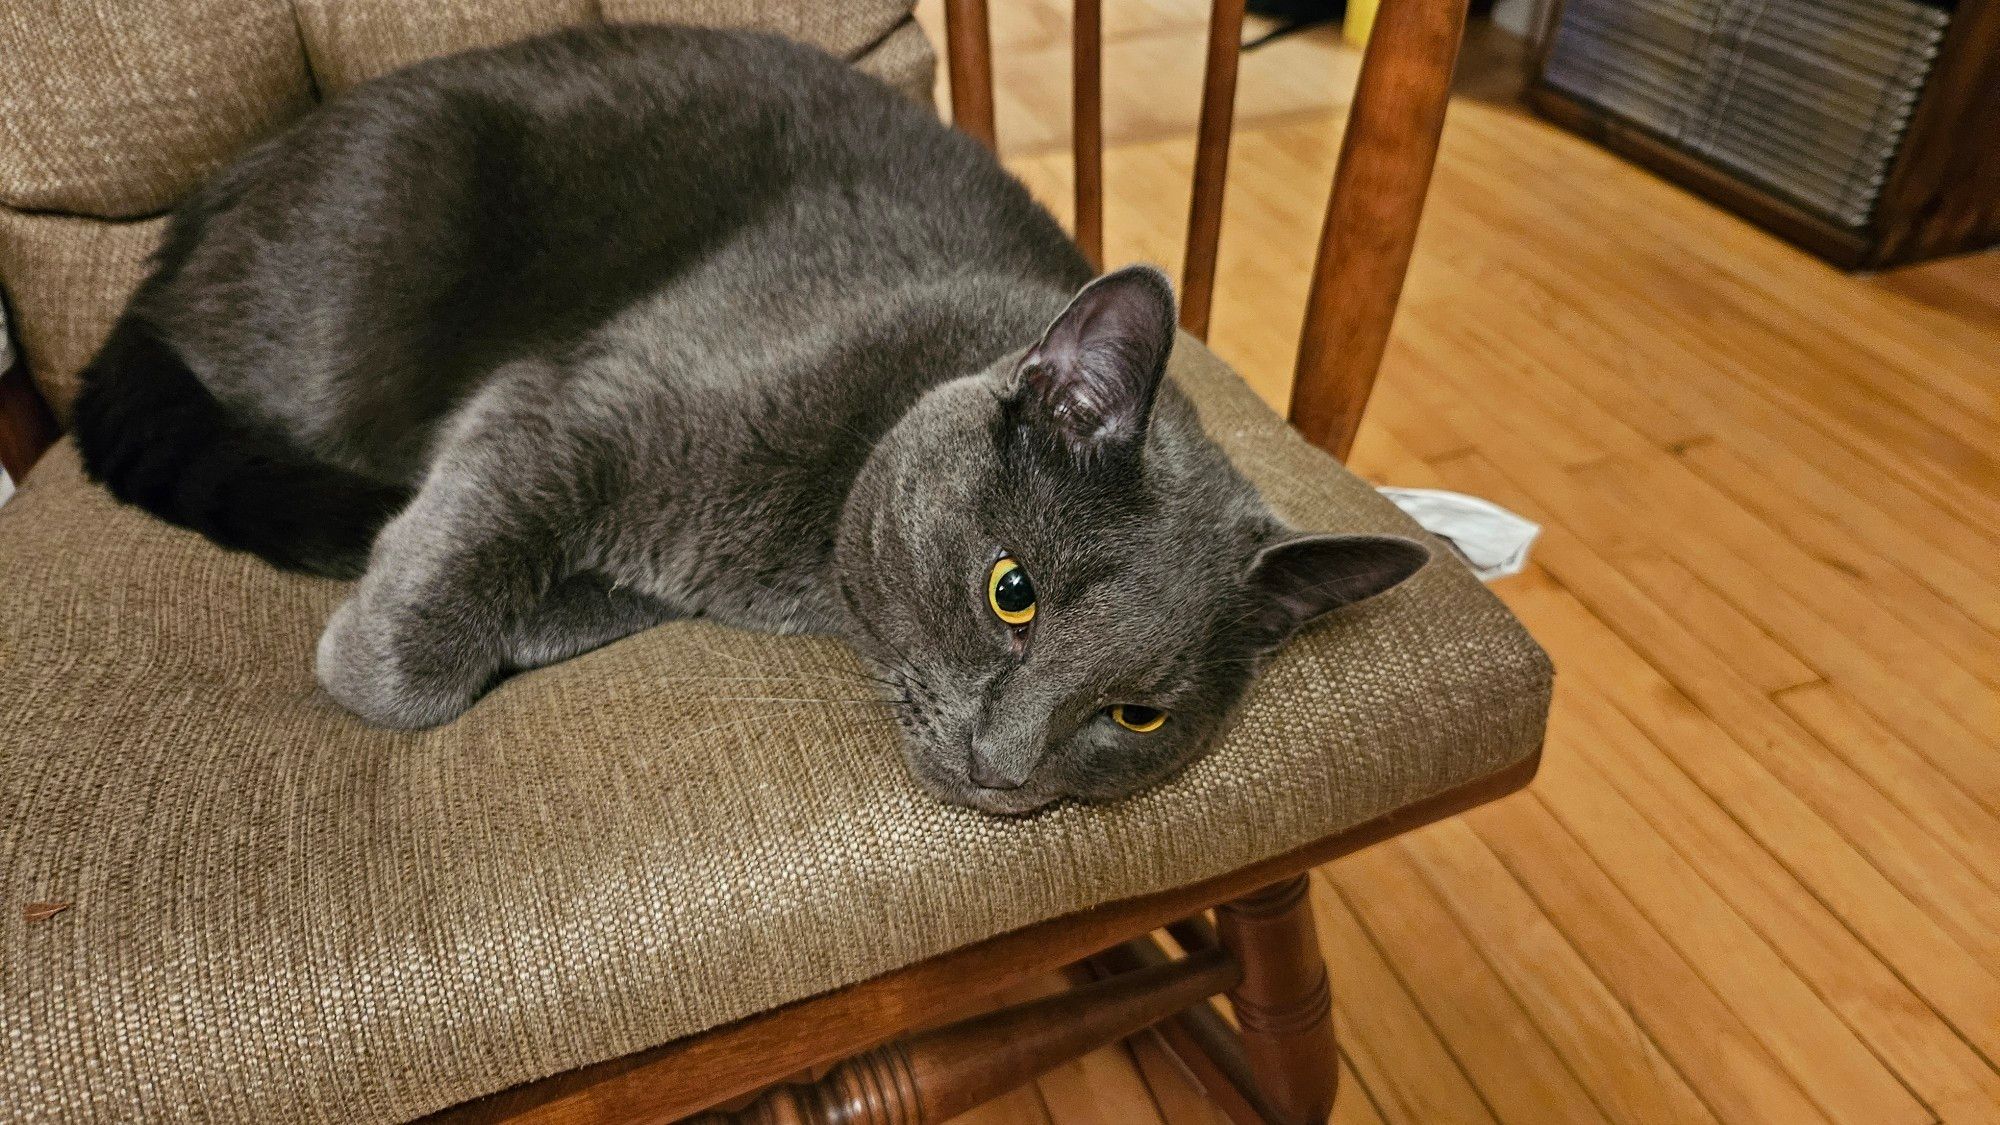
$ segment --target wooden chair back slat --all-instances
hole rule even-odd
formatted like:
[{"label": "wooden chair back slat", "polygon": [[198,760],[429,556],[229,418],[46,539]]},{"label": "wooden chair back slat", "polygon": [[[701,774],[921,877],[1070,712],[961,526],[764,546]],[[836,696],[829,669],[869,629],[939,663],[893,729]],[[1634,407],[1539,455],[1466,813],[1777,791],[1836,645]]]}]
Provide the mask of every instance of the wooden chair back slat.
[{"label": "wooden chair back slat", "polygon": [[1467,12],[1467,0],[1384,0],[1378,11],[1351,106],[1314,268],[1289,409],[1290,420],[1307,438],[1344,461],[1351,450],[1386,347],[1435,162]]},{"label": "wooden chair back slat", "polygon": [[[1290,403],[1289,418],[1306,437],[1343,460],[1349,453],[1387,343],[1435,160],[1467,10],[1467,0],[1382,0],[1357,82],[1316,257]],[[1181,324],[1205,340],[1213,301],[1245,0],[1215,0],[1212,4],[1181,294]],[[1102,266],[1101,0],[1075,0],[1073,102],[1077,239],[1092,261]],[[985,0],[945,0],[947,56],[955,124],[995,148],[991,47]]]},{"label": "wooden chair back slat", "polygon": [[1185,250],[1180,311],[1181,326],[1199,339],[1207,339],[1217,263],[1231,137],[1245,0],[1215,0],[1211,12]]},{"label": "wooden chair back slat", "polygon": [[1101,0],[1073,0],[1072,99],[1072,135],[1074,160],[1075,240],[1095,266],[1103,268],[1103,201],[1101,81],[1102,51]]},{"label": "wooden chair back slat", "polygon": [[991,150],[997,151],[991,45],[987,0],[944,0],[947,70],[954,125],[983,143]]}]

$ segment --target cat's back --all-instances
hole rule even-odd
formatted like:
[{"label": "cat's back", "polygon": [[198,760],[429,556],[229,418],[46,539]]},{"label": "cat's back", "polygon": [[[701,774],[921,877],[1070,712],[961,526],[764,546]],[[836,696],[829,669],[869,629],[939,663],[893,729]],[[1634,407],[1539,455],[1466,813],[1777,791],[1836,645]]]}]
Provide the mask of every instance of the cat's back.
[{"label": "cat's back", "polygon": [[[572,30],[421,63],[350,90],[220,174],[179,212],[139,306],[222,402],[278,426],[334,461],[393,476],[414,475],[436,426],[485,374],[516,357],[565,348],[625,308],[699,275],[710,287],[687,289],[688,302],[727,300],[752,292],[777,313],[810,306],[809,295],[833,285],[850,291],[976,269],[1070,281],[1081,263],[1056,226],[974,141],[942,126],[930,111],[824,53],[768,34],[671,26],[609,26]],[[691,307],[689,323],[716,323],[709,311]]]},{"label": "cat's back", "polygon": [[[790,246],[793,269],[827,256],[852,273],[893,263],[905,274],[934,266],[954,270],[1000,261],[1072,274],[1079,260],[1057,226],[979,144],[940,123],[932,111],[821,51],[768,33],[668,25],[612,25],[574,29],[422,62],[349,90],[216,176],[176,216],[162,254],[165,276],[250,284],[297,309],[334,294],[407,303],[449,283],[458,312],[529,300],[573,330],[659,285],[690,259],[712,256],[749,231],[811,227],[814,238]],[[502,336],[523,317],[488,315],[479,327]],[[309,291],[271,282],[306,281]]]}]

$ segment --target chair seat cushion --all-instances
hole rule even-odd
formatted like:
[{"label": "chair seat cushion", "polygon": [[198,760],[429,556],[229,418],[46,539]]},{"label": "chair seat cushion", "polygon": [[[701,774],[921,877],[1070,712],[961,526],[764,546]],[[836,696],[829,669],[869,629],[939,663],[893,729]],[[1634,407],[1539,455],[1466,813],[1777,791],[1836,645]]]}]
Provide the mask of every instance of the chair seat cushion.
[{"label": "chair seat cushion", "polygon": [[[6,1109],[33,1118],[71,1114],[151,1119],[187,1113],[258,1121],[404,1119],[522,1082],[652,1046],[1046,918],[1220,874],[1514,764],[1539,746],[1552,674],[1541,650],[1463,567],[1443,556],[1395,592],[1332,615],[1292,644],[1259,684],[1239,726],[1218,751],[1163,787],[1107,806],[1061,805],[1024,819],[997,819],[933,802],[905,775],[894,726],[869,707],[795,701],[853,696],[842,646],[678,622],[504,684],[457,722],[425,733],[376,731],[338,710],[313,683],[313,642],[345,586],[281,573],[118,505],[85,480],[67,444],[52,453],[0,513],[0,1081]],[[1283,514],[1304,528],[1419,533],[1399,512],[1298,437],[1203,347],[1184,338],[1173,367],[1212,431]],[[51,917],[29,917],[28,903],[70,903]]]}]

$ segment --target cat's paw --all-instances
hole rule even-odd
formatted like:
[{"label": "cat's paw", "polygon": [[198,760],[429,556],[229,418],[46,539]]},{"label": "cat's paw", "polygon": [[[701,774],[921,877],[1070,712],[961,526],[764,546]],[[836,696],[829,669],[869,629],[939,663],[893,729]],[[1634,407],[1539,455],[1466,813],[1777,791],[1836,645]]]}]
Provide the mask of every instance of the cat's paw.
[{"label": "cat's paw", "polygon": [[459,673],[420,675],[412,670],[393,627],[379,615],[367,613],[358,599],[350,599],[338,608],[323,631],[316,650],[316,677],[324,689],[344,708],[375,726],[403,729],[419,729],[439,725],[461,715],[477,699],[479,679]]}]

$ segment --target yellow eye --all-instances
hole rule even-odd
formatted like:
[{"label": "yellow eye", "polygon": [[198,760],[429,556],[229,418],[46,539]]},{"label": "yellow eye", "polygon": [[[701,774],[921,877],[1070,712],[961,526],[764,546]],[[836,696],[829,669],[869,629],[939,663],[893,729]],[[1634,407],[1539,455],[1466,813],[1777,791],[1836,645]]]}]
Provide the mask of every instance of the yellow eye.
[{"label": "yellow eye", "polygon": [[1032,582],[1023,568],[1012,558],[1004,556],[995,562],[990,572],[987,589],[990,608],[999,619],[1011,626],[1022,627],[1034,619],[1036,611],[1036,595]]},{"label": "yellow eye", "polygon": [[1110,710],[1113,720],[1119,725],[1129,730],[1140,733],[1149,733],[1160,728],[1167,721],[1167,713],[1158,709],[1134,705],[1114,705]]}]

